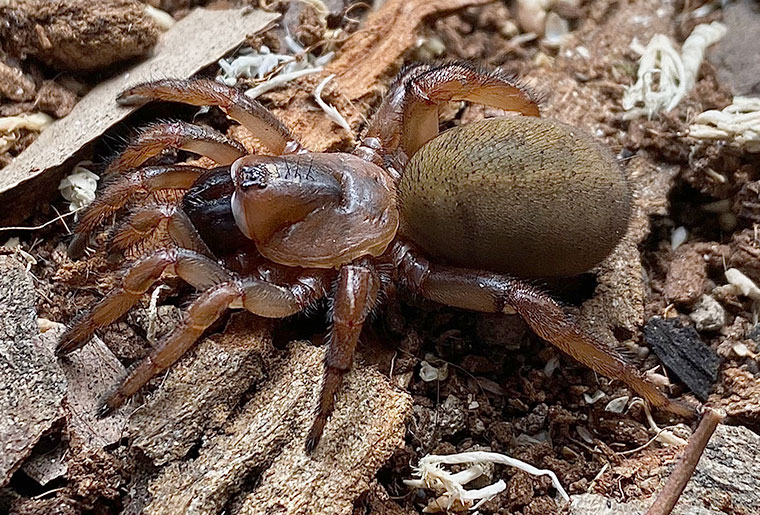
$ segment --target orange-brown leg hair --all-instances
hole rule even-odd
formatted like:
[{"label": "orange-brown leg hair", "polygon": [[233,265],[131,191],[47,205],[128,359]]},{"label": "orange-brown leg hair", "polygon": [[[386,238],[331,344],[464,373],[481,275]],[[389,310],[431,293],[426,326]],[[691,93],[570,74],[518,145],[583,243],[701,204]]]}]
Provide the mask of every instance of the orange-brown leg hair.
[{"label": "orange-brown leg hair", "polygon": [[111,216],[123,208],[133,200],[143,198],[149,194],[163,190],[185,190],[190,189],[200,175],[208,171],[204,168],[184,165],[170,165],[166,166],[148,166],[135,169],[123,175],[116,176],[111,183],[106,185],[103,190],[87,208],[81,216],[75,232],[82,233],[87,233],[92,231],[102,224]]},{"label": "orange-brown leg hair", "polygon": [[368,130],[367,138],[379,138],[385,152],[392,153],[400,144],[407,157],[411,157],[419,148],[438,134],[439,108],[448,101],[467,101],[510,111],[515,111],[527,116],[540,116],[537,99],[527,88],[512,77],[499,71],[485,71],[467,62],[454,62],[437,65],[414,65],[402,71],[392,85]]},{"label": "orange-brown leg hair", "polygon": [[[121,405],[152,378],[174,364],[198,339],[209,326],[213,323],[229,308],[243,308],[257,315],[270,318],[281,318],[297,313],[318,299],[325,292],[320,288],[303,288],[307,281],[303,278],[289,286],[282,286],[252,278],[244,278],[217,284],[197,298],[188,309],[186,316],[182,323],[127,375],[116,391],[107,398],[99,410],[99,415],[104,416]],[[324,282],[321,275],[316,275],[317,283]],[[307,271],[304,276],[310,275]]]},{"label": "orange-brown leg hair", "polygon": [[186,80],[167,79],[144,83],[133,87],[123,92],[117,100],[124,105],[136,105],[152,100],[172,101],[199,106],[217,106],[230,117],[243,125],[271,152],[276,155],[296,152],[302,148],[282,122],[258,102],[245,96],[240,90],[232,88],[211,79],[197,78]]},{"label": "orange-brown leg hair", "polygon": [[154,123],[140,130],[139,134],[127,146],[106,168],[104,175],[108,176],[114,173],[122,173],[140,166],[149,159],[162,153],[168,149],[181,149],[211,158],[220,165],[229,165],[237,159],[247,154],[246,149],[238,142],[229,138],[212,128],[181,121]]},{"label": "orange-brown leg hair", "polygon": [[321,437],[327,420],[333,411],[336,395],[345,374],[351,367],[356,346],[365,320],[375,305],[380,285],[379,277],[371,265],[364,262],[356,262],[342,267],[339,272],[333,300],[332,319],[332,327],[324,364],[325,368],[322,389],[315,419],[306,442],[307,452],[311,452],[317,445]]},{"label": "orange-brown leg hair", "polygon": [[176,246],[210,256],[211,252],[203,241],[187,215],[178,204],[165,203],[146,206],[135,210],[115,232],[109,242],[109,251],[125,252],[156,236],[156,234],[165,234]]},{"label": "orange-brown leg hair", "polygon": [[139,168],[123,175],[117,175],[105,188],[86,209],[75,229],[75,235],[69,245],[68,252],[71,259],[78,259],[84,255],[91,233],[109,218],[134,200],[141,200],[152,193],[170,190],[180,191],[190,189],[200,175],[209,170],[200,167],[181,165],[170,165],[166,166],[151,166]]},{"label": "orange-brown leg hair", "polygon": [[231,280],[232,275],[210,258],[187,249],[167,249],[158,251],[131,264],[122,277],[119,285],[98,303],[91,311],[75,321],[73,325],[65,331],[58,343],[56,351],[58,355],[68,353],[86,344],[96,330],[114,322],[131,308],[139,299],[160,277],[165,270],[169,269],[184,280],[200,290],[206,289],[216,284]]},{"label": "orange-brown leg hair", "polygon": [[693,410],[684,405],[670,400],[638,371],[606,346],[599,338],[584,330],[547,294],[518,279],[487,271],[476,271],[448,266],[433,265],[406,245],[400,244],[394,248],[395,257],[404,280],[411,289],[429,299],[450,306],[484,312],[515,312],[522,317],[536,334],[580,362],[597,372],[608,377],[621,380],[654,406],[684,416],[694,416]]}]

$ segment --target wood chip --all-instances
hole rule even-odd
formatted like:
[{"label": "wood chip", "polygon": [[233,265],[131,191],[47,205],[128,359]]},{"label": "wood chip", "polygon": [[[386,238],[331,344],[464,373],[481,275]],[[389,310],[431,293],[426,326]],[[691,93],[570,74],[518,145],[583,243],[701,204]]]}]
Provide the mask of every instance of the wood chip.
[{"label": "wood chip", "polygon": [[269,378],[235,419],[226,426],[221,434],[206,440],[195,460],[170,463],[150,486],[153,499],[144,511],[149,514],[185,513],[190,514],[218,513],[232,502],[238,514],[275,513],[351,514],[356,497],[368,490],[377,470],[403,442],[406,420],[411,410],[411,397],[391,385],[389,380],[372,369],[356,364],[347,376],[336,404],[336,410],[327,425],[322,440],[312,455],[305,454],[305,441],[319,396],[324,350],[302,342],[290,343],[283,360],[268,359]]},{"label": "wood chip", "polygon": [[61,404],[66,388],[66,382],[53,354],[39,339],[35,305],[36,297],[31,275],[26,272],[25,264],[12,255],[2,255],[0,259],[0,415],[0,487],[4,486],[24,459],[29,456],[38,440],[63,414]]},{"label": "wood chip", "polygon": [[133,447],[139,449],[157,465],[183,458],[208,429],[218,429],[224,424],[244,393],[255,383],[263,379],[265,375],[263,360],[274,352],[268,323],[247,313],[240,313],[234,317],[232,322],[223,334],[211,336],[186,355],[177,365],[173,366],[155,394],[149,397],[145,404],[134,411],[129,424],[129,434],[134,440]]},{"label": "wood chip", "polygon": [[57,186],[65,171],[67,164],[71,166],[84,147],[132,112],[134,108],[116,105],[115,99],[120,92],[137,83],[167,77],[180,79],[188,78],[243,43],[246,37],[264,29],[277,18],[275,14],[244,8],[229,10],[214,10],[196,9],[164,34],[155,49],[153,57],[97,86],[78,102],[69,115],[53,124],[40,134],[39,138],[6,167],[0,177],[0,203],[15,207],[0,211],[0,225],[14,225],[20,223],[33,212],[37,203],[48,203],[57,193]]},{"label": "wood chip", "polygon": [[[106,418],[98,418],[96,414],[100,401],[118,384],[126,372],[125,368],[100,338],[96,336],[82,348],[64,357],[60,361],[68,382],[68,387],[65,404],[67,409],[69,438],[73,444],[80,448],[103,448],[116,442],[123,437],[126,423],[126,410],[122,408]],[[46,332],[54,334],[53,342],[62,334],[61,330]]]}]

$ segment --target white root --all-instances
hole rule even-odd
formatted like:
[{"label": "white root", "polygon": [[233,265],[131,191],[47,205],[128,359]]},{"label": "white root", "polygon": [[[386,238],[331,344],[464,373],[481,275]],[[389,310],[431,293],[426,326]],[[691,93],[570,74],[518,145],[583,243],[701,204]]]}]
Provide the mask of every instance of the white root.
[{"label": "white root", "polygon": [[757,302],[760,301],[760,287],[742,272],[735,268],[731,268],[725,271],[725,275],[728,282],[733,288],[737,294],[741,294]]},{"label": "white root", "polygon": [[689,135],[694,138],[705,140],[722,140],[735,147],[750,153],[760,153],[760,98],[736,96],[733,100],[732,104],[720,111],[716,110],[708,110],[698,115],[689,129]]},{"label": "white root", "polygon": [[168,287],[165,285],[158,285],[152,292],[148,309],[148,320],[147,339],[150,344],[155,347],[157,342],[155,337],[158,325],[158,308],[157,303],[160,292]]},{"label": "white root", "polygon": [[245,95],[254,99],[263,94],[300,77],[322,71],[321,67],[316,68],[309,68],[282,74],[274,76],[265,82],[247,90],[246,89]]},{"label": "white root", "polygon": [[258,50],[247,48],[243,49],[238,56],[232,59],[223,59],[218,62],[221,69],[221,75],[217,77],[219,81],[229,86],[235,86],[241,77],[256,79],[262,82],[244,92],[249,98],[256,98],[265,93],[300,77],[322,71],[325,65],[329,63],[334,54],[330,52],[318,58],[308,53],[290,37],[286,37],[288,48],[294,54],[282,54],[272,53],[268,47],[262,45]]},{"label": "white root", "polygon": [[687,241],[689,235],[688,230],[683,226],[679,226],[672,231],[671,238],[671,246],[672,250],[675,250],[681,245]]},{"label": "white root", "polygon": [[726,26],[718,22],[698,25],[684,43],[680,55],[675,49],[670,39],[665,35],[657,34],[652,37],[645,49],[635,41],[630,45],[634,50],[642,54],[637,74],[638,78],[635,84],[626,88],[622,102],[623,107],[627,112],[624,118],[632,119],[644,116],[650,117],[661,111],[669,111],[677,106],[693,87],[707,47],[719,41],[727,32]]},{"label": "white root", "polygon": [[[421,363],[419,374],[421,379],[426,382],[439,381],[443,381],[448,378],[448,363],[436,359],[434,355],[427,353],[425,358]],[[437,365],[441,362],[440,366]]]},{"label": "white root", "polygon": [[0,117],[0,153],[4,152],[11,148],[19,136],[18,130],[27,130],[40,132],[53,122],[53,118],[44,113],[38,112],[34,113],[27,113],[14,116]]},{"label": "white root", "polygon": [[160,30],[165,31],[169,30],[176,22],[172,16],[167,12],[147,4],[144,4],[144,13],[149,16]]},{"label": "white root", "polygon": [[329,119],[341,127],[350,134],[353,134],[350,126],[346,120],[334,106],[324,101],[321,97],[322,92],[324,88],[335,76],[333,73],[320,82],[320,84],[315,88],[314,95],[315,100],[320,107],[325,113]]},{"label": "white root", "polygon": [[[469,509],[473,510],[506,489],[506,483],[502,480],[484,488],[479,489],[465,490],[464,485],[483,475],[486,469],[482,464],[491,463],[512,466],[536,476],[546,475],[550,477],[555,488],[565,501],[569,501],[569,497],[553,471],[542,469],[538,469],[524,462],[499,453],[477,451],[441,456],[427,455],[420,460],[419,467],[414,469],[414,475],[420,479],[404,480],[405,485],[414,488],[424,488],[434,490],[439,496],[425,508],[424,512],[443,511],[455,508],[460,510]],[[453,465],[456,464],[472,464],[465,471],[454,474],[444,469],[442,465]]]},{"label": "white root", "polygon": [[[656,440],[666,445],[681,446],[685,446],[688,442],[684,439],[678,436],[673,432],[671,427],[660,428],[653,419],[649,405],[640,398],[634,398],[629,405],[629,409],[635,405],[638,404],[642,405],[650,428],[655,434],[654,440]],[[673,426],[674,429],[677,426]]]}]

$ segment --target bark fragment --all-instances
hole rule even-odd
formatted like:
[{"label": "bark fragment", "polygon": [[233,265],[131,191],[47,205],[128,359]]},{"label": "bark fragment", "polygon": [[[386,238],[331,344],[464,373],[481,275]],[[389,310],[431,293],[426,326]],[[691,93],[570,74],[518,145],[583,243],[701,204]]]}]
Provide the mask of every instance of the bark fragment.
[{"label": "bark fragment", "polygon": [[24,459],[29,456],[38,440],[63,414],[61,404],[66,388],[66,382],[52,354],[40,340],[35,307],[36,296],[31,276],[25,269],[25,265],[12,255],[2,255],[0,259],[0,414],[0,486],[4,486]]},{"label": "bark fragment", "polygon": [[129,424],[129,433],[134,439],[133,447],[139,449],[157,465],[183,458],[196,442],[207,430],[221,427],[237,404],[242,394],[254,383],[262,379],[265,373],[263,361],[274,351],[268,324],[246,313],[241,313],[224,333],[208,338],[170,370],[160,389],[146,401],[145,405],[134,411]]},{"label": "bark fragment", "polygon": [[302,342],[290,343],[284,358],[270,357],[267,361],[269,376],[236,418],[228,423],[221,434],[206,441],[195,460],[171,463],[149,487],[153,498],[145,513],[156,514],[183,512],[193,514],[217,513],[230,502],[238,513],[316,513],[323,514],[352,513],[354,500],[369,489],[377,470],[403,442],[406,419],[411,407],[410,396],[391,386],[387,378],[357,363],[346,377],[334,414],[327,424],[323,438],[312,455],[306,454],[304,448],[320,389],[324,350]]}]

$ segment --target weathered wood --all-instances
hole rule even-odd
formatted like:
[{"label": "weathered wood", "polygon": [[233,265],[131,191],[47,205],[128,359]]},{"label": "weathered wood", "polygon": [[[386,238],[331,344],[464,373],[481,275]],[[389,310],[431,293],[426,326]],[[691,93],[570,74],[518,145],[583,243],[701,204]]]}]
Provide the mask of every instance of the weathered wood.
[{"label": "weathered wood", "polygon": [[21,463],[28,456],[39,439],[64,414],[61,404],[66,388],[66,382],[52,352],[40,342],[35,305],[36,297],[31,275],[25,270],[25,264],[12,255],[2,255],[0,262],[0,486],[4,486]]},{"label": "weathered wood", "polygon": [[243,8],[230,10],[214,10],[196,9],[164,34],[155,48],[153,57],[98,85],[77,103],[69,115],[55,122],[41,133],[37,140],[4,169],[0,177],[0,205],[14,207],[0,211],[0,225],[11,225],[19,223],[29,216],[40,203],[48,203],[56,194],[57,186],[67,166],[71,166],[86,146],[132,112],[136,108],[120,106],[115,102],[117,95],[129,87],[138,83],[165,77],[188,78],[243,43],[247,35],[260,31],[278,18],[277,14]]},{"label": "weathered wood", "polygon": [[281,360],[275,354],[267,360],[268,377],[237,417],[226,425],[222,433],[205,441],[196,459],[171,463],[150,486],[152,501],[145,511],[150,514],[184,513],[189,514],[217,513],[226,506],[233,506],[235,514],[278,513],[351,514],[355,498],[368,490],[377,470],[403,442],[406,419],[411,410],[411,397],[391,385],[389,380],[372,369],[356,364],[347,376],[337,400],[335,413],[328,423],[322,440],[312,455],[305,454],[305,438],[311,425],[320,390],[324,349],[300,342],[293,342]]}]

